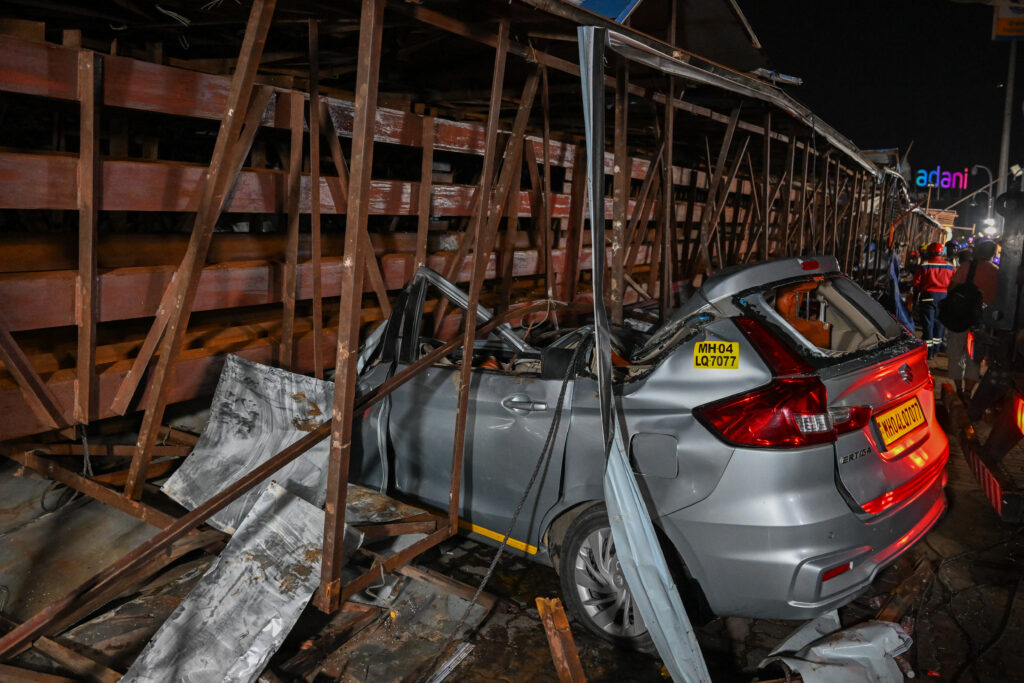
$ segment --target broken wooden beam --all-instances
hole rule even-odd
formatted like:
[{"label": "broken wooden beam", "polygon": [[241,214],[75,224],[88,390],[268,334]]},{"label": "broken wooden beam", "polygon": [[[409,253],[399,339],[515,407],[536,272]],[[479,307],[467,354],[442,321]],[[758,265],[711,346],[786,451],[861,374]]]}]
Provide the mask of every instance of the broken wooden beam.
[{"label": "broken wooden beam", "polygon": [[539,597],[535,601],[542,622],[544,626],[556,671],[561,683],[584,683],[586,678],[582,668],[566,614],[559,599],[555,598],[551,599]]}]

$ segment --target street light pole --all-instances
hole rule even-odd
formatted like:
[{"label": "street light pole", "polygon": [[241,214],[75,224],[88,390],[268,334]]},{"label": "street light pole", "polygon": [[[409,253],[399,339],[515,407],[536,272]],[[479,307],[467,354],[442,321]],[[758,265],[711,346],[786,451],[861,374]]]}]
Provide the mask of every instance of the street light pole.
[{"label": "street light pole", "polygon": [[[1002,195],[1007,189],[1008,159],[1012,114],[1013,96],[1014,89],[1017,40],[1010,40],[1010,51],[1003,118],[1003,123],[999,162],[999,169],[997,193]],[[991,208],[989,216],[991,217]]]},{"label": "street light pole", "polygon": [[[976,175],[979,169],[983,170],[987,173],[989,182],[984,186],[989,189],[994,182],[991,170],[986,165],[977,164],[972,167],[971,174]],[[988,194],[987,213],[987,220],[993,218],[993,208],[994,206],[993,195],[990,188],[987,194]],[[1000,185],[1005,188],[1005,175],[1000,177]],[[1004,127],[1004,136],[1006,131],[1008,131],[1008,122]],[[1005,160],[1001,159],[1000,163],[1003,164]]]}]

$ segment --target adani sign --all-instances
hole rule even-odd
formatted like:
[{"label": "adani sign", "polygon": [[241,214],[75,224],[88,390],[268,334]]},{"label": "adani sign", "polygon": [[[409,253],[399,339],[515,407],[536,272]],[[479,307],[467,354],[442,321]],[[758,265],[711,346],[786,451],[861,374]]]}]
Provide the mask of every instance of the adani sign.
[{"label": "adani sign", "polygon": [[935,169],[929,172],[925,170],[918,170],[915,180],[916,185],[920,187],[931,185],[942,188],[967,189],[968,168],[964,167],[963,172],[958,171],[954,172],[942,171],[941,166],[937,166]]}]

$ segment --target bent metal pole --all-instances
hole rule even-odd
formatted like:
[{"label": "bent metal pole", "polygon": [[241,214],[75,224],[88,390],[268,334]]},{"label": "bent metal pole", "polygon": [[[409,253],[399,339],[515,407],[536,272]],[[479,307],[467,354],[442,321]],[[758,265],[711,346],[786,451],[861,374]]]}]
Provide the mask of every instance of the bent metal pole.
[{"label": "bent metal pole", "polygon": [[608,460],[605,475],[605,499],[617,557],[627,583],[659,654],[675,680],[687,683],[709,683],[711,679],[680,597],[672,579],[644,501],[624,450],[624,440],[613,411],[611,372],[610,326],[603,296],[606,253],[604,203],[604,76],[603,61],[608,38],[606,29],[581,26],[578,30],[585,130],[586,134],[589,211],[591,230],[595,344],[593,352],[597,362],[599,398],[605,447]]}]

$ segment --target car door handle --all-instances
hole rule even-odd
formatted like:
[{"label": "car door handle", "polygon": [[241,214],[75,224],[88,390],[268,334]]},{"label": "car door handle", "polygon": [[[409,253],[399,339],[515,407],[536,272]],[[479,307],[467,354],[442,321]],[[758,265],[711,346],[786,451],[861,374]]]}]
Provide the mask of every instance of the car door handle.
[{"label": "car door handle", "polygon": [[502,406],[511,411],[520,414],[524,414],[528,412],[541,411],[547,410],[547,403],[542,401],[534,401],[528,395],[522,394],[514,394],[504,398],[501,402]]}]

